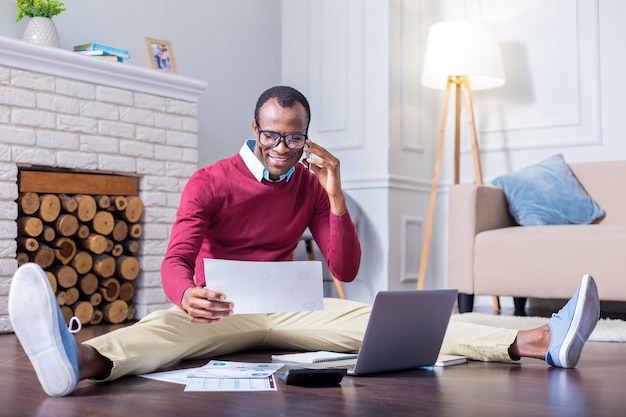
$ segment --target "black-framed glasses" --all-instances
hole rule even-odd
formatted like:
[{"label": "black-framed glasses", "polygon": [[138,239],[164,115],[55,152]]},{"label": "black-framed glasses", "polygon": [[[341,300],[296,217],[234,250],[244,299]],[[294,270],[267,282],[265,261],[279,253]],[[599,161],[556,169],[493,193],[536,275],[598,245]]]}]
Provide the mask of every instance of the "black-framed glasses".
[{"label": "black-framed glasses", "polygon": [[261,130],[258,122],[256,122],[258,130],[258,135],[261,145],[268,147],[277,147],[283,139],[286,147],[292,150],[296,150],[304,148],[306,141],[308,137],[307,133],[293,132],[294,133],[281,134],[277,132],[268,130]]}]

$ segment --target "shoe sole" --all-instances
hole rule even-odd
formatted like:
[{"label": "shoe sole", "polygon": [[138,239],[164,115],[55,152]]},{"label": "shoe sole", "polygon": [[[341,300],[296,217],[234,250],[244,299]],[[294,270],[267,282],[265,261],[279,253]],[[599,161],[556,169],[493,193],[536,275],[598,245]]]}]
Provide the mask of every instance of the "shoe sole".
[{"label": "shoe sole", "polygon": [[60,331],[59,315],[57,303],[47,278],[37,266],[23,265],[14,275],[11,285],[8,306],[11,324],[16,335],[33,366],[43,389],[49,396],[64,396],[69,394],[74,388],[78,382],[71,361],[67,355]]},{"label": "shoe sole", "polygon": [[[581,326],[581,321],[583,318],[584,305],[588,298],[589,285],[595,285],[590,275],[586,274],[583,278],[577,300],[574,317],[559,351],[559,361],[564,368],[571,368],[575,366],[580,358],[580,354],[585,343],[586,339],[581,338],[578,333]],[[595,317],[595,323],[599,317]],[[570,356],[575,353],[575,356]]]}]

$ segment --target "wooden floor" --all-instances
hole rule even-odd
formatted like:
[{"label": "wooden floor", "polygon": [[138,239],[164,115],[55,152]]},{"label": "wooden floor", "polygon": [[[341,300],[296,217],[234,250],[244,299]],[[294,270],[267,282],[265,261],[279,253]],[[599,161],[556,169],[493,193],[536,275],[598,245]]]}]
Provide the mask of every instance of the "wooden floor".
[{"label": "wooden floor", "polygon": [[[587,343],[578,367],[572,370],[555,369],[538,360],[527,359],[514,363],[490,363],[472,362],[447,368],[422,369],[363,377],[347,377],[337,386],[312,388],[288,386],[279,381],[277,392],[237,393],[185,393],[181,385],[150,380],[138,377],[126,377],[111,383],[81,382],[72,396],[61,398],[50,398],[42,391],[31,366],[13,334],[0,335],[0,416],[79,416],[83,417],[108,416],[156,417],[163,416],[331,416],[454,416],[626,416],[626,343]],[[270,352],[247,352],[222,358],[231,360],[270,361]],[[111,326],[83,328],[78,337],[81,341],[108,330]],[[177,368],[200,366],[207,361],[178,363]]]}]

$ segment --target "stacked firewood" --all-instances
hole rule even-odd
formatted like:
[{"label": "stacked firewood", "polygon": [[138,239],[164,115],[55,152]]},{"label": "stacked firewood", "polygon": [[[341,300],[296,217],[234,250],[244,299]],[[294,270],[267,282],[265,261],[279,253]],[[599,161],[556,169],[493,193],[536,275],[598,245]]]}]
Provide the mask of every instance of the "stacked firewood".
[{"label": "stacked firewood", "polygon": [[137,277],[140,269],[137,257],[142,227],[138,222],[143,212],[143,203],[138,196],[74,195],[21,192],[18,199],[19,215],[18,220],[17,257],[18,265],[28,262],[34,262],[40,265],[45,271],[67,323],[72,316],[78,317],[82,324],[119,323],[134,317],[135,311],[132,302],[134,294],[134,281]]}]

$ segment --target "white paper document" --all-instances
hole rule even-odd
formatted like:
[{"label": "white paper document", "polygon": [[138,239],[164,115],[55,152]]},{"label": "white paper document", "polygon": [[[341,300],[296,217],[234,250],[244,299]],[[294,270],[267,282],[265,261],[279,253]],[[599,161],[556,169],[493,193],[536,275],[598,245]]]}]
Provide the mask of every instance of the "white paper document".
[{"label": "white paper document", "polygon": [[252,363],[212,360],[201,368],[197,368],[187,375],[187,383],[184,391],[275,391],[276,387],[274,373],[283,366],[282,364],[262,363]]},{"label": "white paper document", "polygon": [[187,378],[265,378],[273,374],[284,365],[281,363],[254,363],[212,360],[208,363],[200,368],[195,368],[187,374]]},{"label": "white paper document", "polygon": [[211,360],[210,362],[201,367],[143,374],[138,376],[161,381],[185,385],[184,391],[277,391],[274,373],[284,365],[280,363],[253,363]]},{"label": "white paper document", "polygon": [[323,286],[322,265],[320,261],[255,262],[247,261],[235,261],[211,259],[204,259],[205,274],[207,287],[225,293],[228,300],[234,303],[234,314],[247,314],[319,310],[323,309]]},{"label": "white paper document", "polygon": [[146,374],[141,374],[137,376],[141,377],[151,379],[164,382],[186,385],[188,381],[187,375],[194,370],[200,368],[192,368],[190,369],[181,369],[166,371],[155,372]]},{"label": "white paper document", "polygon": [[228,378],[224,379],[216,378],[189,378],[184,391],[188,392],[231,391],[277,391],[274,375],[263,378]]}]

